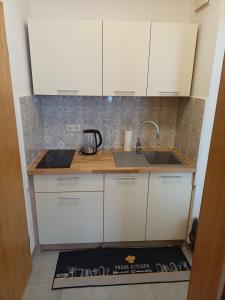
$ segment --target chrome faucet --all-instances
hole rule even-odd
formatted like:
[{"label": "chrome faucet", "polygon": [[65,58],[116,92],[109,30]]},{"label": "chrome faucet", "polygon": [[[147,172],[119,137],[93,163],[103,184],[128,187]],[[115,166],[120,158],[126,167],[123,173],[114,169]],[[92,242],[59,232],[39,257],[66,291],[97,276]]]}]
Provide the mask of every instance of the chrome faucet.
[{"label": "chrome faucet", "polygon": [[156,130],[157,134],[157,138],[159,141],[160,134],[160,130],[159,126],[156,122],[152,121],[145,121],[143,122],[139,125],[138,134],[136,145],[136,152],[139,153],[141,152],[143,147],[142,146],[140,137],[141,135],[142,130],[144,127],[144,126],[148,124],[154,126]]}]

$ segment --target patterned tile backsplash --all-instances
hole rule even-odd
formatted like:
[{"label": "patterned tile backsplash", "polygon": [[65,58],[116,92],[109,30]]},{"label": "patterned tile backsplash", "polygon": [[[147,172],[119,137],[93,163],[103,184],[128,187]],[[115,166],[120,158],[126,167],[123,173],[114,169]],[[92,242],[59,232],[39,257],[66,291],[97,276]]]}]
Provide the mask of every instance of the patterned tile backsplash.
[{"label": "patterned tile backsplash", "polygon": [[177,121],[176,147],[181,151],[191,160],[195,163],[197,161],[199,145],[202,126],[203,117],[205,105],[205,100],[197,98],[187,98],[179,102],[178,116]]},{"label": "patterned tile backsplash", "polygon": [[21,97],[20,100],[20,106],[22,119],[25,150],[27,164],[31,161],[38,152],[39,150],[43,148],[43,135],[44,133],[43,128],[43,124],[42,111],[41,102],[38,98],[31,96],[27,96],[25,97]]},{"label": "patterned tile backsplash", "polygon": [[[142,135],[142,142],[145,147],[165,147],[172,148],[176,146],[182,150],[187,156],[195,161],[198,147],[204,105],[202,101],[198,99],[159,98],[123,97],[83,97],[61,96],[39,96],[37,97],[25,97],[21,98],[21,109],[27,162],[29,162],[41,148],[54,149],[59,149],[72,148],[79,149],[82,139],[82,130],[89,128],[96,128],[102,133],[103,139],[103,148],[110,149],[108,148],[117,149],[123,147],[124,139],[124,130],[128,129],[132,129],[133,133],[132,138],[133,143],[132,146],[135,147],[137,137],[138,127],[140,123],[146,120],[152,120],[158,123],[160,127],[160,138],[158,142],[154,127],[144,127]],[[81,133],[71,133],[66,131],[66,124],[78,124],[81,128]],[[186,140],[188,135],[188,144]]]},{"label": "patterned tile backsplash", "polygon": [[44,133],[44,147],[49,148],[78,148],[82,142],[82,133],[70,133],[66,131],[66,124],[76,124],[80,125],[82,131],[89,128],[96,128],[102,133],[103,139],[103,148],[111,148],[115,149],[123,147],[124,137],[124,130],[129,129],[133,130],[132,142],[135,148],[138,126],[142,121],[149,120],[154,120],[159,124],[161,131],[160,141],[157,141],[155,129],[151,127],[144,128],[142,137],[144,146],[154,146],[175,147],[176,128],[178,105],[178,99],[162,99],[115,97],[111,98],[103,97],[38,97],[41,100],[42,106]]}]

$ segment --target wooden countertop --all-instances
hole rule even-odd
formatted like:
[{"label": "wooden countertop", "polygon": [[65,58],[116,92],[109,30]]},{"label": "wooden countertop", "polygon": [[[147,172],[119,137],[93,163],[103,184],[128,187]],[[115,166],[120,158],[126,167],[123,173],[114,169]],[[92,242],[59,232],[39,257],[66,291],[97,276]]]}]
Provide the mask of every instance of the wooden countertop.
[{"label": "wooden countertop", "polygon": [[[34,159],[28,167],[28,175],[40,174],[53,174],[62,174],[85,173],[171,173],[186,172],[191,173],[195,172],[195,168],[192,162],[186,158],[183,154],[176,149],[161,148],[153,149],[145,149],[143,150],[162,151],[170,151],[174,153],[184,164],[178,165],[151,165],[147,167],[126,167],[118,168],[116,167],[113,155],[113,151],[100,151],[95,155],[91,156],[87,156],[81,155],[76,151],[70,168],[39,169],[35,168],[44,156],[48,150],[41,150]],[[116,151],[122,151],[120,150],[113,150]]]}]

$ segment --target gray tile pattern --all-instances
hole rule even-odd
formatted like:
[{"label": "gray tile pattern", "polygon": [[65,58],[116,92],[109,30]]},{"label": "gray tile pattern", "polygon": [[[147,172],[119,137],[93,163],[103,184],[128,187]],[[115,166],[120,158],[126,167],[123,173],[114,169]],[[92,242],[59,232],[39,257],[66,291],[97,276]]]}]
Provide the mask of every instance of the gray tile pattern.
[{"label": "gray tile pattern", "polygon": [[161,284],[157,284],[151,285],[151,289],[153,298],[153,300],[185,300],[187,299],[188,283],[186,282],[181,282],[177,283],[172,283],[168,284],[168,283]]},{"label": "gray tile pattern", "polygon": [[148,284],[149,285],[144,284],[142,285],[136,285],[118,286],[108,287],[108,299],[113,300],[148,300],[153,300],[152,289],[152,285]]},{"label": "gray tile pattern", "polygon": [[[187,282],[174,283],[150,284],[104,287],[80,288],[57,290],[52,291],[51,289],[53,277],[57,260],[58,254],[57,252],[46,252],[46,253],[37,255],[33,261],[33,269],[25,291],[22,300],[96,300],[185,300],[187,296],[188,284]],[[188,251],[190,258],[191,260],[191,253]]]},{"label": "gray tile pattern", "polygon": [[[175,147],[176,128],[178,108],[178,98],[165,98],[113,97],[111,102],[108,97],[87,97],[49,96],[41,97],[39,96],[42,106],[44,130],[44,148],[78,148],[82,141],[82,133],[68,133],[66,130],[66,124],[79,124],[82,130],[89,128],[96,128],[100,130],[103,136],[104,148],[108,148],[110,143],[111,148],[117,149],[123,146],[124,134],[125,129],[133,129],[133,147],[135,147],[138,126],[142,121],[149,120],[153,120],[159,123],[161,130],[161,135],[159,143],[158,143],[154,129],[150,127],[143,130],[143,144],[147,147],[154,147],[159,145],[165,147]],[[108,136],[111,136],[111,142],[109,142]]]},{"label": "gray tile pattern", "polygon": [[56,291],[52,291],[50,286],[43,285],[41,286],[29,286],[27,287],[22,300],[61,300],[62,298],[62,291],[60,290]]},{"label": "gray tile pattern", "polygon": [[180,99],[179,103],[177,123],[176,146],[179,149],[191,160],[195,163],[197,161],[199,145],[202,126],[203,117],[205,105],[205,100],[196,98],[188,98],[186,99]]},{"label": "gray tile pattern", "polygon": [[22,121],[25,150],[25,152],[27,165],[31,161],[40,149],[42,148],[43,144],[43,123],[41,103],[39,99],[35,97],[31,96],[20,97],[20,105]]},{"label": "gray tile pattern", "polygon": [[69,289],[63,290],[62,296],[62,300],[86,300],[90,299],[97,300],[106,300],[108,291],[107,292],[107,287],[96,287],[90,288],[90,287],[88,288],[83,288]]},{"label": "gray tile pattern", "polygon": [[37,256],[33,259],[32,272],[28,282],[29,287],[30,286],[35,286],[44,285],[51,286],[54,274],[57,261],[58,257],[58,253],[44,253],[46,254],[41,254]]}]

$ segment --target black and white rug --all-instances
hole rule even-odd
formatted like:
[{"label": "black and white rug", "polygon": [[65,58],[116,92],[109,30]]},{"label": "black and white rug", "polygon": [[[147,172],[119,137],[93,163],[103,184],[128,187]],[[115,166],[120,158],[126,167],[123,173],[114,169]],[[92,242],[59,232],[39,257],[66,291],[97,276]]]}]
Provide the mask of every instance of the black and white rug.
[{"label": "black and white rug", "polygon": [[60,289],[76,287],[98,286],[130,284],[138,284],[154,282],[170,282],[189,281],[191,267],[181,248],[179,247],[150,247],[148,248],[106,248],[78,251],[60,252],[59,255],[53,282],[53,289]]}]

